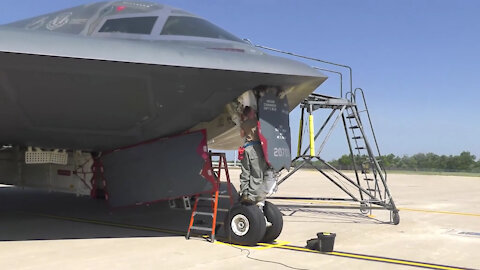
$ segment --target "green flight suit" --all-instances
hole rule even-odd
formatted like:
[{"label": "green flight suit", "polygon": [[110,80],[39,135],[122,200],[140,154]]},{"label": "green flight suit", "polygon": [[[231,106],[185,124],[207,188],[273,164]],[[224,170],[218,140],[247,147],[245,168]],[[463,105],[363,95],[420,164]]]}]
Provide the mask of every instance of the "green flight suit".
[{"label": "green flight suit", "polygon": [[252,145],[245,147],[244,157],[241,161],[241,167],[242,171],[240,177],[240,190],[241,194],[246,194],[249,200],[256,203],[264,200],[266,195],[261,187],[262,187],[264,180],[264,175],[268,167],[266,162],[261,144],[259,142]]}]

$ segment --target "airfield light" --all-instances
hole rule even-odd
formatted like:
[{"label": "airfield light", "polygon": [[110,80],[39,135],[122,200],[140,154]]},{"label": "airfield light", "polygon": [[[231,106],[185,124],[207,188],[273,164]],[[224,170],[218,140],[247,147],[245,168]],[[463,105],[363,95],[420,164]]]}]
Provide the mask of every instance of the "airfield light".
[{"label": "airfield light", "polygon": [[126,9],[126,6],[119,6],[116,8],[117,12],[120,12]]}]

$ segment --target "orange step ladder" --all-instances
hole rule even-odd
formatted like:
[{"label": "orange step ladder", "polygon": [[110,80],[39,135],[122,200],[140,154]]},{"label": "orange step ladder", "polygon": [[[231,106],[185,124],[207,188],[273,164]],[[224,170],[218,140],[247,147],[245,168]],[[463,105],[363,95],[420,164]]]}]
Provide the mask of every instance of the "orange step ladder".
[{"label": "orange step ladder", "polygon": [[[227,161],[226,158],[225,153],[214,153],[210,152],[209,155],[211,164],[214,157],[218,158],[218,166],[212,166],[212,171],[216,181],[214,188],[210,194],[209,192],[209,196],[205,196],[197,195],[195,201],[192,211],[192,213],[188,229],[186,236],[186,239],[189,239],[192,231],[206,232],[210,232],[210,241],[213,243],[215,240],[215,233],[216,225],[222,223],[217,221],[217,210],[225,211],[229,211],[229,209],[218,209],[218,202],[219,198],[223,198],[228,196],[230,201],[230,206],[232,206],[234,202],[233,201],[232,191]],[[206,226],[194,225],[196,216],[206,216],[211,217],[211,226]],[[227,186],[228,195],[219,195],[219,192],[221,180],[221,171],[224,169]],[[200,201],[211,201],[212,212],[197,211],[198,203]]]}]

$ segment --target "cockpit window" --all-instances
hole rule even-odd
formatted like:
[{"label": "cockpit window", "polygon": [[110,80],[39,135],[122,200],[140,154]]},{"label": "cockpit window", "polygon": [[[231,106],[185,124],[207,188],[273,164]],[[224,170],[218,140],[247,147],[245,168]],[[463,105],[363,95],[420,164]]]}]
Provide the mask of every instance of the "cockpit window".
[{"label": "cockpit window", "polygon": [[160,35],[172,35],[187,36],[202,37],[220,39],[242,42],[242,40],[213,24],[205,20],[198,18],[194,17],[182,16],[170,16],[167,20],[163,29]]},{"label": "cockpit window", "polygon": [[99,31],[100,32],[128,33],[135,34],[151,34],[153,28],[158,18],[159,17],[135,17],[131,18],[127,18],[111,19],[106,21]]}]

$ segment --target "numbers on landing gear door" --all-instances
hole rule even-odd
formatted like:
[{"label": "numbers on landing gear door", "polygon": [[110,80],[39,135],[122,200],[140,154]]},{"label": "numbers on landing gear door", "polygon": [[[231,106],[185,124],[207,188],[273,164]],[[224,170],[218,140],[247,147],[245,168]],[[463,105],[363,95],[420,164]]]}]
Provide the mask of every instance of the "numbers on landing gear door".
[{"label": "numbers on landing gear door", "polygon": [[274,156],[277,157],[286,157],[290,156],[290,152],[288,148],[274,148]]}]

